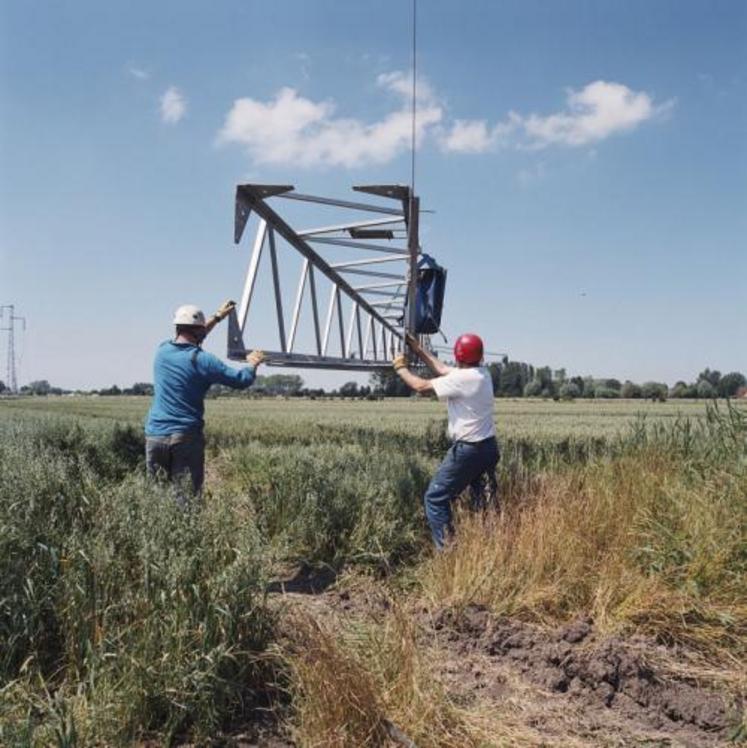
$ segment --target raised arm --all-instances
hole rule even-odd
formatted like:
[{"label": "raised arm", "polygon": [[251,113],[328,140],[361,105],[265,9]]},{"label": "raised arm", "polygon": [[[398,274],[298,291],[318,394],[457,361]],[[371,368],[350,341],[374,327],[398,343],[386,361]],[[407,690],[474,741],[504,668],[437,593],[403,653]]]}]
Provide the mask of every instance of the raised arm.
[{"label": "raised arm", "polygon": [[241,369],[230,367],[211,354],[204,354],[204,364],[208,378],[211,383],[221,384],[236,389],[247,389],[255,380],[258,367],[265,359],[265,354],[261,351],[253,351],[246,356],[246,360],[249,366]]},{"label": "raised arm", "polygon": [[236,301],[228,300],[222,304],[219,308],[207,321],[205,327],[206,335],[210,333],[213,328],[220,322],[227,317],[236,306]]},{"label": "raised arm", "polygon": [[408,370],[406,360],[404,354],[400,354],[393,359],[393,367],[398,376],[413,390],[421,394],[433,391],[433,386],[431,381],[418,376]]},{"label": "raised arm", "polygon": [[406,341],[415,354],[437,375],[442,376],[448,374],[453,368],[441,361],[435,356],[423,348],[414,336],[407,334]]}]

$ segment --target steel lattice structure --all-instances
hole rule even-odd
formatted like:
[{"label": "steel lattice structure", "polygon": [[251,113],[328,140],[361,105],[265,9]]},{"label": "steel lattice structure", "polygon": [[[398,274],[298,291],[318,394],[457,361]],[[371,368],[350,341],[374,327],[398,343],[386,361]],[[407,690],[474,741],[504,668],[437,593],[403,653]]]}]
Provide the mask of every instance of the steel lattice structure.
[{"label": "steel lattice structure", "polygon": [[[234,360],[243,360],[252,346],[247,320],[254,296],[260,264],[267,249],[271,266],[279,349],[266,351],[268,365],[368,371],[389,367],[392,355],[404,348],[404,334],[415,330],[415,295],[417,291],[419,244],[419,200],[406,185],[377,185],[352,187],[357,192],[388,199],[388,203],[356,202],[296,193],[293,186],[245,184],[237,186],[234,241],[239,244],[251,214],[257,215],[258,223],[240,303],[229,319],[227,357]],[[270,204],[270,200],[290,200],[332,207],[355,219],[336,224],[301,230],[293,229]],[[286,327],[285,302],[281,289],[280,270],[283,263],[300,255],[302,260],[290,323]],[[311,350],[301,351],[298,334],[302,308],[310,302],[313,325]],[[326,316],[321,316],[319,286],[321,281],[330,288]],[[354,259],[331,261],[329,254],[339,251],[354,250]],[[286,246],[293,250],[289,259]]]},{"label": "steel lattice structure", "polygon": [[18,391],[16,365],[15,340],[15,323],[18,321],[22,323],[22,328],[25,332],[26,326],[26,321],[24,317],[15,315],[15,309],[14,305],[2,305],[0,308],[0,321],[3,320],[5,310],[7,310],[8,324],[0,329],[8,332],[7,365],[7,389],[15,395]]}]

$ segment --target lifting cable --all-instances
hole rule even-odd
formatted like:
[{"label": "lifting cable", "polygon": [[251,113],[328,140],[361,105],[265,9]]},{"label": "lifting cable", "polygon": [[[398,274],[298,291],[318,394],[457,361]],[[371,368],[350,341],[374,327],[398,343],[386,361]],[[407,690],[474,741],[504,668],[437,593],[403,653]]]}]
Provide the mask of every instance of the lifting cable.
[{"label": "lifting cable", "polygon": [[417,0],[412,0],[412,111],[411,134],[411,195],[415,194],[416,143],[416,104],[417,88],[416,65],[417,19]]}]

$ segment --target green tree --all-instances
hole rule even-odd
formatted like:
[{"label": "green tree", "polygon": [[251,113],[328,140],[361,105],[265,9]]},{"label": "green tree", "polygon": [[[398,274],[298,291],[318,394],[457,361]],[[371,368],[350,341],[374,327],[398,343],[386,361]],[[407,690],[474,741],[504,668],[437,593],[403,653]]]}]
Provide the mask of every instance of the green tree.
[{"label": "green tree", "polygon": [[387,368],[380,371],[374,372],[371,376],[371,385],[372,389],[375,394],[389,397],[398,397],[409,396],[411,393],[410,389],[392,369]]},{"label": "green tree", "polygon": [[341,386],[339,390],[339,394],[344,397],[357,397],[359,394],[358,384],[354,381],[350,381],[345,383]]},{"label": "green tree", "polygon": [[0,393],[4,392],[7,389],[5,384],[1,379],[0,381]]},{"label": "green tree", "polygon": [[118,396],[122,394],[122,391],[116,384],[111,387],[99,390],[99,394],[103,396]]},{"label": "green tree", "polygon": [[697,396],[697,389],[681,380],[680,380],[670,389],[670,397],[675,398],[688,398]]},{"label": "green tree", "polygon": [[572,400],[581,396],[581,392],[580,388],[574,381],[567,381],[559,387],[559,397],[564,400]]},{"label": "green tree", "polygon": [[500,378],[502,366],[502,363],[495,362],[491,362],[487,367],[490,374],[493,388],[494,395],[498,395],[500,388]]},{"label": "green tree", "polygon": [[621,386],[620,393],[622,398],[631,399],[638,399],[642,397],[642,390],[641,386],[628,380]]},{"label": "green tree", "polygon": [[577,386],[579,391],[579,397],[584,396],[584,381],[583,377],[579,376],[573,376],[569,381]]},{"label": "green tree", "polygon": [[31,382],[28,386],[28,390],[31,394],[36,395],[47,395],[50,393],[51,387],[50,383],[46,380],[37,380]]},{"label": "green tree", "polygon": [[541,394],[546,397],[554,397],[556,393],[556,388],[553,380],[552,371],[549,366],[536,368],[534,379],[539,381],[541,385]]},{"label": "green tree", "polygon": [[713,370],[713,371],[707,368],[702,372],[698,376],[697,382],[706,381],[711,384],[714,388],[718,389],[719,384],[721,377],[721,373],[717,370]]},{"label": "green tree", "polygon": [[129,394],[147,396],[152,396],[154,391],[153,385],[150,383],[139,382],[134,384],[130,389],[129,387],[129,393],[125,392]]},{"label": "green tree", "polygon": [[666,401],[668,394],[668,388],[666,384],[654,382],[645,382],[641,388],[643,398],[662,402]]},{"label": "green tree", "polygon": [[747,385],[747,379],[741,372],[731,372],[721,377],[718,387],[718,392],[721,397],[730,398],[735,396],[739,390]]},{"label": "green tree", "polygon": [[498,394],[503,397],[522,397],[525,385],[530,381],[529,372],[529,368],[527,364],[514,361],[506,361],[501,368]]},{"label": "green tree", "polygon": [[594,398],[595,394],[596,384],[593,378],[589,376],[583,378],[583,385],[582,396],[585,398]]},{"label": "green tree", "polygon": [[697,396],[700,398],[715,398],[718,393],[716,388],[708,379],[700,379],[697,384]]},{"label": "green tree", "polygon": [[599,384],[595,386],[594,391],[594,397],[597,399],[616,399],[620,397],[620,391],[616,389]]},{"label": "green tree", "polygon": [[533,379],[524,386],[523,393],[524,397],[536,397],[540,396],[543,392],[543,388],[542,383],[539,379]]},{"label": "green tree", "polygon": [[299,375],[277,374],[266,376],[258,376],[255,385],[256,389],[265,392],[270,395],[293,396],[298,394],[303,387],[303,380]]}]

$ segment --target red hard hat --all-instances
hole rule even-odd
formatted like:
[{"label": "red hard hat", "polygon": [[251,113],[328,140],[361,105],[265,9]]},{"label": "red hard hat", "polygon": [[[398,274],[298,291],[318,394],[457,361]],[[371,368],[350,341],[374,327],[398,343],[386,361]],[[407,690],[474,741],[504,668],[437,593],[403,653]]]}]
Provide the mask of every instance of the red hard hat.
[{"label": "red hard hat", "polygon": [[480,337],[475,334],[467,333],[462,335],[456,340],[454,348],[454,355],[457,362],[469,364],[477,364],[483,359],[483,343]]}]

